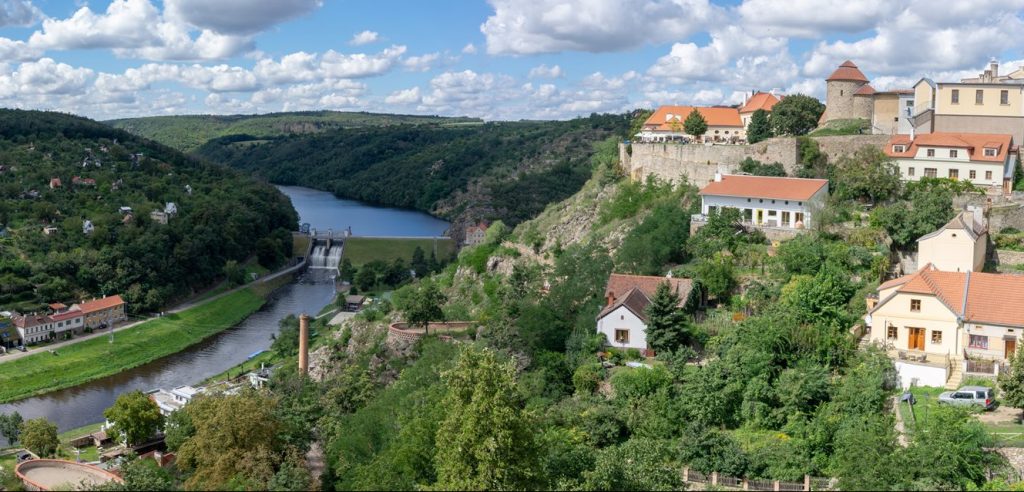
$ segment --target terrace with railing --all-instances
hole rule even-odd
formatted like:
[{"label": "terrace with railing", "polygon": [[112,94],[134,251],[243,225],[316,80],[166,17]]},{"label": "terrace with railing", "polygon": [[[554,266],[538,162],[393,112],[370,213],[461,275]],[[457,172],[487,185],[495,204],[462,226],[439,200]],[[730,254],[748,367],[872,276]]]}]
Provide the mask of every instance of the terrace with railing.
[{"label": "terrace with railing", "polygon": [[682,478],[685,483],[699,486],[693,488],[716,488],[757,491],[794,491],[835,490],[835,479],[805,476],[803,482],[791,482],[776,480],[739,478],[731,477],[714,472],[707,474],[685,467],[682,472]]}]

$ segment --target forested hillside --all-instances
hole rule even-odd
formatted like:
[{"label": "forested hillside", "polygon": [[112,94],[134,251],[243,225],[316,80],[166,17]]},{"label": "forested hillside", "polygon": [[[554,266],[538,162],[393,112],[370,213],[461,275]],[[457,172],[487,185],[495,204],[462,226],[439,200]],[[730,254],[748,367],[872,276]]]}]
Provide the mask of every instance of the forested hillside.
[{"label": "forested hillside", "polygon": [[310,135],[291,135],[272,138],[238,135],[212,140],[195,151],[196,155],[246,171],[278,184],[306,186],[332,192],[343,197],[384,205],[418,209],[453,220],[459,225],[481,219],[498,219],[515,224],[536,215],[548,204],[561,200],[575,193],[590,176],[594,143],[613,135],[624,135],[630,123],[630,115],[593,115],[569,121],[488,123],[476,126],[443,126],[429,125],[334,130]]},{"label": "forested hillside", "polygon": [[[292,245],[289,231],[297,225],[297,216],[286,197],[271,186],[225,168],[200,162],[162,145],[93,121],[65,114],[3,109],[0,113],[0,232],[0,309],[32,310],[51,302],[68,301],[104,294],[122,294],[133,312],[153,310],[211,284],[222,275],[227,260],[246,261],[259,250],[261,262],[270,267],[283,262]],[[164,211],[170,201],[177,207],[164,225],[150,217],[152,211]]]},{"label": "forested hillside", "polygon": [[159,142],[184,152],[189,152],[210,140],[224,136],[242,134],[258,137],[267,137],[291,134],[307,134],[342,128],[377,127],[392,125],[441,124],[477,124],[482,122],[474,118],[384,114],[360,112],[311,111],[301,112],[276,113],[261,115],[197,115],[163,116],[110,120],[107,124]]}]

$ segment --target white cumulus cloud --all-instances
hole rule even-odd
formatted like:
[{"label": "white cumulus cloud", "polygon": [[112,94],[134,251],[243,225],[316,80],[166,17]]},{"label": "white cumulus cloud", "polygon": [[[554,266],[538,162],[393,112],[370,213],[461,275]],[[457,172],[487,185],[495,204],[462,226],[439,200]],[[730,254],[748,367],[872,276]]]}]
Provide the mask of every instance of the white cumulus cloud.
[{"label": "white cumulus cloud", "polygon": [[349,45],[360,46],[373,43],[379,41],[379,35],[377,32],[366,30],[362,31],[362,32],[355,34],[349,42]]}]

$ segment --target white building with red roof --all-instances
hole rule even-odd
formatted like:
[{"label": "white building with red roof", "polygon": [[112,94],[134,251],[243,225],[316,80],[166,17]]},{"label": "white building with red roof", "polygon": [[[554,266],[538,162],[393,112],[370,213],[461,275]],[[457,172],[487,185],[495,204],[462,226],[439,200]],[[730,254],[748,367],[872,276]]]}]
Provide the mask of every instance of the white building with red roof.
[{"label": "white building with red roof", "polygon": [[685,132],[685,120],[695,109],[703,117],[707,124],[707,130],[703,137],[703,141],[709,142],[734,143],[745,140],[746,136],[745,125],[737,108],[733,107],[702,107],[665,105],[658,108],[644,123],[641,132],[635,136],[638,140],[646,142],[689,141],[695,141],[695,137]]},{"label": "white building with red roof", "polygon": [[781,96],[777,96],[772,92],[767,92],[759,91],[754,93],[742,103],[738,110],[744,128],[748,127],[754,112],[758,110],[763,110],[770,113],[775,105],[781,100]]},{"label": "white building with red roof", "polygon": [[97,328],[104,324],[108,326],[123,321],[127,319],[126,310],[126,304],[119,295],[114,295],[88,301],[84,301],[80,303],[72,305],[69,311],[80,311],[84,318],[85,325],[91,328]]},{"label": "white building with red roof", "polygon": [[653,354],[653,350],[649,347],[646,336],[647,320],[646,308],[651,302],[659,285],[667,283],[672,291],[680,298],[679,308],[695,307],[699,302],[691,279],[666,277],[618,274],[612,273],[609,278],[605,293],[606,305],[597,317],[597,332],[605,336],[607,346],[623,349],[639,349],[649,356]]},{"label": "white building with red roof", "polygon": [[792,229],[800,229],[809,228],[813,220],[812,215],[824,205],[829,193],[828,180],[796,178],[741,175],[724,175],[717,173],[713,181],[700,190],[702,203],[701,214],[693,217],[694,222],[705,222],[708,216],[722,209],[731,208],[739,210],[745,224],[758,227],[772,227]]},{"label": "white building with red roof", "polygon": [[924,177],[953,179],[966,181],[990,191],[1008,193],[1012,191],[1014,172],[1017,165],[1018,153],[1010,134],[960,133],[940,133],[892,136],[883,150],[886,155],[893,159],[899,167],[901,178],[905,181],[917,181]]},{"label": "white building with red roof", "polygon": [[479,222],[479,223],[468,226],[465,231],[465,235],[463,245],[468,246],[481,244],[484,242],[489,224],[484,221]]}]

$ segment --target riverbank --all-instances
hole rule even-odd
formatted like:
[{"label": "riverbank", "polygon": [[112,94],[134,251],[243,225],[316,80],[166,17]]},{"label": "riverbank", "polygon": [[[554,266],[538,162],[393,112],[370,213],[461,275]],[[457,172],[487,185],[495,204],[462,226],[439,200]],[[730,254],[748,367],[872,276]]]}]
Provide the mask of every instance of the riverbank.
[{"label": "riverbank", "polygon": [[184,311],[144,322],[130,329],[115,333],[113,343],[106,337],[98,337],[60,348],[55,355],[43,354],[16,360],[0,365],[0,404],[78,385],[136,367],[183,350],[211,336],[236,325],[264,305],[265,297],[248,288],[227,294]]}]

